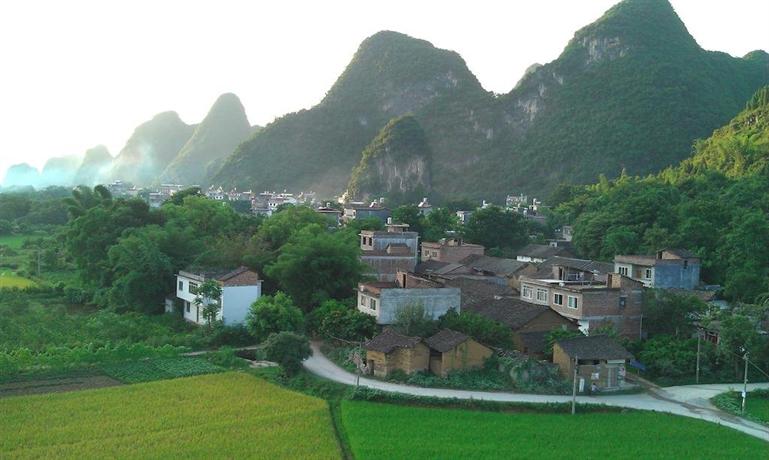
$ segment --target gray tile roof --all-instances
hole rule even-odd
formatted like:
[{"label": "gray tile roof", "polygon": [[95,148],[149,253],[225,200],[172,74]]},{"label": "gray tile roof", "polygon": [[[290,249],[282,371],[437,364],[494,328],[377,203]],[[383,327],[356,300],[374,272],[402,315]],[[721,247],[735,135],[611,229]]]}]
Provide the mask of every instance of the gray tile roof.
[{"label": "gray tile roof", "polygon": [[522,262],[513,259],[501,258],[482,255],[471,255],[458,262],[461,264],[476,270],[480,270],[490,272],[500,276],[506,275],[507,276],[514,274],[528,263]]},{"label": "gray tile roof", "polygon": [[470,337],[466,334],[448,329],[443,329],[434,335],[426,339],[425,342],[430,348],[442,353],[446,352],[467,341]]},{"label": "gray tile roof", "polygon": [[567,339],[563,339],[556,342],[568,356],[580,359],[609,360],[612,359],[632,359],[633,355],[613,339],[604,335],[599,336],[579,337]]},{"label": "gray tile roof", "polygon": [[546,259],[561,254],[569,254],[569,252],[566,248],[554,246],[537,244],[530,244],[517,251],[516,255],[541,259]]},{"label": "gray tile roof", "polygon": [[398,348],[412,348],[423,340],[419,337],[411,337],[399,333],[393,329],[388,327],[380,334],[365,343],[364,348],[371,351],[376,351],[384,353],[389,353]]}]

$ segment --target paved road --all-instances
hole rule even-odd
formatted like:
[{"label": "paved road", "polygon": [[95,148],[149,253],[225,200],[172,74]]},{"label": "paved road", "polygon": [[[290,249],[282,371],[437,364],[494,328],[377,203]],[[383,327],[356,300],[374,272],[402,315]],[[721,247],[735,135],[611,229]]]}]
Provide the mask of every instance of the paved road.
[{"label": "paved road", "polygon": [[[731,415],[718,410],[709,403],[708,398],[731,388],[741,389],[741,385],[716,384],[718,385],[704,385],[669,387],[653,390],[646,394],[634,394],[610,396],[577,396],[577,403],[603,404],[610,406],[665,412],[705,420],[735,429],[769,442],[769,428]],[[484,400],[504,402],[557,403],[571,402],[571,396],[522,394],[505,392],[489,392],[417,387],[365,378],[360,378],[360,385],[366,387],[383,391],[421,396],[448,398]],[[318,344],[312,343],[313,355],[304,362],[305,369],[318,376],[347,385],[355,385],[357,376],[337,366],[321,353]],[[769,388],[769,383],[747,385],[750,390],[756,388]]]}]

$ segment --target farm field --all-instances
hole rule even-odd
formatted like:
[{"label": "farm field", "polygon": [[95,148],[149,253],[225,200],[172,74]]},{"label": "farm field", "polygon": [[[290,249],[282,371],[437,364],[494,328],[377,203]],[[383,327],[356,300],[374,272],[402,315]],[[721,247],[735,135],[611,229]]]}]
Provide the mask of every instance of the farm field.
[{"label": "farm field", "polygon": [[[769,390],[754,390],[749,393],[746,404],[746,417],[757,422],[769,425]],[[711,400],[712,403],[721,409],[736,415],[742,416],[741,407],[742,401],[741,392],[733,391],[718,395]]]},{"label": "farm field", "polygon": [[335,459],[341,457],[326,401],[285,390],[245,373],[225,373],[85,391],[0,399],[0,458],[124,458],[128,457],[175,458],[280,458]]},{"label": "farm field", "polygon": [[7,288],[17,288],[22,289],[37,286],[37,283],[27,278],[22,277],[18,276],[13,273],[9,271],[0,271],[0,289]]},{"label": "farm field", "polygon": [[37,236],[30,234],[15,234],[9,235],[0,236],[0,245],[4,245],[9,247],[13,249],[20,249],[22,245],[27,238]]},{"label": "farm field", "polygon": [[503,413],[402,406],[343,400],[341,419],[355,459],[458,458],[468,459],[551,458],[573,458],[686,459],[690,458],[765,459],[769,450],[769,444],[744,434],[704,421],[651,412],[565,414]]}]

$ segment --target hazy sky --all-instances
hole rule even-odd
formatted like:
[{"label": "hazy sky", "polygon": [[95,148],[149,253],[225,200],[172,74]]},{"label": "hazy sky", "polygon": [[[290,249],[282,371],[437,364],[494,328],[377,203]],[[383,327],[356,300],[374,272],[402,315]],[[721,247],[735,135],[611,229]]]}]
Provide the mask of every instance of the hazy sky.
[{"label": "hazy sky", "polygon": [[[252,124],[264,125],[280,115],[317,104],[352,57],[360,41],[380,30],[394,30],[431,41],[434,45],[459,52],[486,89],[500,93],[509,91],[531,63],[555,60],[575,31],[598,18],[615,0],[560,0],[454,1],[394,0],[383,2],[330,0],[318,1],[211,1],[177,0],[88,1],[82,0],[52,1],[20,0],[0,2],[0,179],[8,165],[24,161],[40,167],[48,157],[80,153],[95,144],[105,144],[115,156],[136,126],[164,110],[176,110],[187,124],[199,122],[220,93],[232,91],[241,98]],[[754,49],[769,49],[769,0],[671,0],[675,8],[701,47],[741,56]]]}]

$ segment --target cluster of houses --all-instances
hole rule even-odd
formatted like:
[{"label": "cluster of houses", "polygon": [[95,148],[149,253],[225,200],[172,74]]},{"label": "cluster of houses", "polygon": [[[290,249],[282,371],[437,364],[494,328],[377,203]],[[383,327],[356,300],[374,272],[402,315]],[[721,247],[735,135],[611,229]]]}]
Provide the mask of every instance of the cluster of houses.
[{"label": "cluster of houses", "polygon": [[224,202],[240,202],[245,204],[244,208],[249,209],[253,214],[258,215],[270,216],[279,209],[282,205],[301,205],[316,206],[317,204],[315,192],[302,192],[296,195],[285,190],[282,192],[265,191],[257,193],[250,190],[246,191],[240,191],[236,188],[226,191],[221,187],[210,186],[208,190],[205,192],[205,196],[212,200]]},{"label": "cluster of houses", "polygon": [[[548,333],[556,329],[579,331],[586,336],[557,342],[552,358],[565,375],[570,375],[576,361],[583,381],[602,388],[617,388],[622,384],[626,362],[631,358],[630,354],[610,338],[599,334],[603,328],[610,327],[622,337],[638,339],[642,336],[644,288],[657,288],[693,291],[699,288],[700,260],[686,250],[668,249],[649,256],[619,255],[610,263],[575,258],[567,240],[552,241],[545,245],[532,244],[520,249],[514,259],[487,256],[482,246],[465,242],[458,238],[448,238],[435,242],[419,242],[419,234],[389,219],[383,231],[361,231],[360,236],[361,261],[371,268],[371,280],[358,284],[358,311],[374,316],[385,331],[365,345],[372,358],[368,368],[379,376],[398,368],[406,373],[437,368],[430,363],[442,350],[429,345],[436,342],[433,338],[405,337],[390,329],[399,310],[419,304],[435,320],[450,310],[470,311],[509,327],[517,350],[534,358],[544,358]],[[475,358],[490,353],[490,349],[481,344],[471,343],[472,354],[448,347],[453,357],[468,356],[463,365],[453,360],[452,369],[478,366],[483,362]],[[457,347],[460,342],[458,333],[441,331],[442,337],[456,337]]]}]

